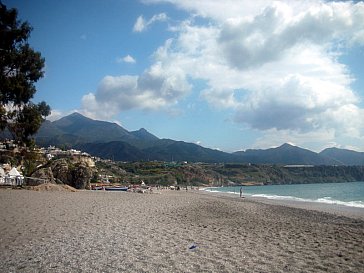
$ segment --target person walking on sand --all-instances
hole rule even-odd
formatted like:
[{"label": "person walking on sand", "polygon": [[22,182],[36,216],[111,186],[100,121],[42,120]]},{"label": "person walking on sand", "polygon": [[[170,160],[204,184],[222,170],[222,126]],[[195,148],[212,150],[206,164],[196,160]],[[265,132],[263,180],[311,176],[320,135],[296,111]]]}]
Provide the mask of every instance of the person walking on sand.
[{"label": "person walking on sand", "polygon": [[244,197],[243,196],[243,189],[244,188],[240,187],[240,198]]}]

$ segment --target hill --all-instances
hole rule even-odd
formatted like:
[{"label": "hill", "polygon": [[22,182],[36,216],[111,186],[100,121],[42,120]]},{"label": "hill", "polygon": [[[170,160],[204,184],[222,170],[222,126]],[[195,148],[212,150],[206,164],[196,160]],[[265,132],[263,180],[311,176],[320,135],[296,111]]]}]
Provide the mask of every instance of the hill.
[{"label": "hill", "polygon": [[53,122],[53,126],[57,128],[60,131],[66,134],[78,136],[84,139],[89,142],[107,142],[111,141],[120,140],[126,137],[133,138],[133,135],[128,132],[128,131],[117,124],[109,122],[94,120],[86,117],[76,112],[70,115]]},{"label": "hill", "polygon": [[262,165],[238,163],[217,164],[205,163],[168,163],[157,161],[139,162],[130,162],[100,161],[96,163],[99,172],[113,177],[115,182],[117,181],[121,182],[128,181],[132,183],[139,183],[142,179],[146,184],[173,185],[177,182],[179,186],[194,185],[224,186],[245,185],[270,185],[281,184],[322,183],[364,181],[364,166],[314,166],[288,167],[276,165]]},{"label": "hill", "polygon": [[321,154],[320,155],[334,159],[344,165],[364,165],[364,152],[357,152],[352,150],[335,148],[328,148],[319,153]]},{"label": "hill", "polygon": [[143,128],[137,131],[130,132],[119,125],[115,123],[95,120],[86,117],[76,112],[53,122],[47,121],[44,122],[35,137],[37,144],[41,146],[47,146],[51,145],[64,147],[64,146],[73,148],[82,144],[90,143],[104,143],[117,141],[128,142],[126,143],[132,142],[136,144],[140,143],[141,144],[147,141],[153,141],[158,139],[157,137],[151,134],[144,129]]},{"label": "hill", "polygon": [[124,161],[153,160],[172,161],[187,161],[196,162],[200,161],[207,162],[217,162],[234,161],[235,156],[228,153],[202,147],[198,145],[181,141],[176,141],[168,139],[160,139],[143,128],[130,132],[115,123],[93,120],[78,113],[74,113],[70,115],[53,122],[45,121],[35,138],[38,145],[45,146],[52,145],[79,149],[102,158]]},{"label": "hill", "polygon": [[141,161],[145,160],[145,154],[137,148],[125,142],[117,141],[111,141],[113,142],[101,143],[80,143],[72,147],[82,151],[85,151],[94,156],[101,157],[101,158],[110,159],[114,161]]},{"label": "hill", "polygon": [[256,150],[250,149],[244,152],[235,152],[235,154],[242,158],[244,162],[256,163],[263,164],[269,164],[273,163],[276,164],[293,165],[291,164],[300,165],[342,165],[341,163],[333,159],[305,149],[285,143],[277,148],[272,148],[264,150]]},{"label": "hill", "polygon": [[168,139],[160,139],[143,128],[130,132],[119,125],[115,123],[90,119],[78,113],[74,113],[54,122],[46,121],[43,124],[35,138],[38,145],[45,146],[54,145],[60,147],[66,147],[80,149],[93,155],[103,158],[124,161],[148,161],[152,160],[167,161],[178,161],[201,162],[218,163],[229,162],[263,164],[298,165],[364,165],[363,153],[352,151],[333,148],[334,149],[327,149],[319,153],[288,144],[284,144],[276,148],[264,149],[251,149],[232,153],[228,153],[212,149],[206,148],[196,144]]}]

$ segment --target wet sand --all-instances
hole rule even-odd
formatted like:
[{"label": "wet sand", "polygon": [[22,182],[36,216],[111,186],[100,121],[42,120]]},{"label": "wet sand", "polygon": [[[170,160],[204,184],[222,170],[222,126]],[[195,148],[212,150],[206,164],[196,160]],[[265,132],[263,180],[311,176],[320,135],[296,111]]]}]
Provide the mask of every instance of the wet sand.
[{"label": "wet sand", "polygon": [[[261,203],[291,207],[317,211],[353,218],[364,220],[364,208],[347,206],[343,205],[322,203],[317,202],[297,201],[290,200],[270,199],[262,197],[258,197],[244,196],[245,200],[254,201]],[[236,198],[240,195],[235,194],[220,192],[216,192],[202,191],[199,193],[204,194],[214,195],[216,196],[232,198]]]},{"label": "wet sand", "polygon": [[21,190],[0,190],[0,272],[335,272],[364,272],[364,221],[357,217],[347,217],[334,212],[330,213],[259,202],[253,200],[207,194],[196,191],[163,191],[159,194],[143,194],[119,192],[93,192],[89,191],[69,192],[40,192]]}]

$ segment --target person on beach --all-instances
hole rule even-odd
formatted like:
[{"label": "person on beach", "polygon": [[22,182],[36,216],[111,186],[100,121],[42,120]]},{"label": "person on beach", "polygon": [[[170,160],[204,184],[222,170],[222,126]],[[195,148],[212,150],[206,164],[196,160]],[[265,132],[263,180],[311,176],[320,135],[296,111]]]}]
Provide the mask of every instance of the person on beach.
[{"label": "person on beach", "polygon": [[243,189],[244,188],[240,187],[240,198],[244,197],[243,196]]}]

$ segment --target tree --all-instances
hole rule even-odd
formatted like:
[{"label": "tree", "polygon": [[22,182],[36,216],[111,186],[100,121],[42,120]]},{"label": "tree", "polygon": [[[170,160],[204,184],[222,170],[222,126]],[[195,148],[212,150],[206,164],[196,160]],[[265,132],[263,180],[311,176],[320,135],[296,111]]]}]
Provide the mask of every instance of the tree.
[{"label": "tree", "polygon": [[37,104],[32,103],[31,100],[36,92],[35,84],[44,74],[43,70],[45,61],[42,57],[40,53],[35,51],[29,46],[28,41],[32,27],[26,22],[22,22],[16,19],[18,14],[16,9],[9,9],[0,2],[0,131],[8,130],[17,141],[28,144],[31,136],[37,132],[45,118],[50,114],[50,107],[44,102]]}]

